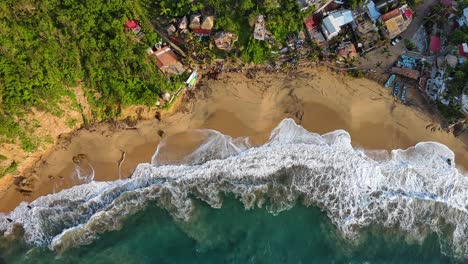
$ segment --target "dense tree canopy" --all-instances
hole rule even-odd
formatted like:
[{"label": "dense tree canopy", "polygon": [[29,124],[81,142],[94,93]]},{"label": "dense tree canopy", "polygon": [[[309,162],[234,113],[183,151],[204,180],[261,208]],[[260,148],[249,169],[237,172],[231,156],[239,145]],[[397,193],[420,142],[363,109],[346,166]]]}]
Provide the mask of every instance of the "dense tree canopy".
[{"label": "dense tree canopy", "polygon": [[[127,0],[111,1],[89,0],[84,1],[58,0],[28,1],[5,0],[0,2],[0,93],[2,101],[2,112],[11,114],[19,112],[26,106],[47,106],[53,99],[66,94],[65,86],[74,86],[80,80],[84,82],[91,99],[99,107],[140,103],[154,103],[155,97],[162,88],[166,89],[168,84],[151,61],[146,57],[145,49],[156,41],[157,37],[154,33],[149,22],[149,3]],[[132,33],[123,31],[123,23],[131,17],[139,20],[146,34],[141,43],[131,37]]]}]

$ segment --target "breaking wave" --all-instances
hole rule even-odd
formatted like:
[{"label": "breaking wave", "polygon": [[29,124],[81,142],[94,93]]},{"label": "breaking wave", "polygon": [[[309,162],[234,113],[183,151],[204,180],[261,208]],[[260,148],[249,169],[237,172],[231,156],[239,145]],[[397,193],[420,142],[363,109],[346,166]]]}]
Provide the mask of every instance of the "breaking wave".
[{"label": "breaking wave", "polygon": [[451,246],[451,252],[457,256],[468,258],[468,178],[455,168],[454,153],[445,146],[434,142],[420,143],[406,150],[394,150],[387,155],[360,150],[352,148],[350,135],[346,131],[340,130],[321,135],[309,132],[289,119],[285,119],[272,132],[268,143],[258,147],[250,147],[247,140],[234,140],[215,131],[198,131],[202,134],[200,147],[191,150],[186,159],[174,161],[177,165],[160,165],[171,163],[163,154],[164,143],[159,147],[153,158],[153,164],[140,164],[131,178],[109,182],[92,182],[39,198],[30,204],[22,203],[12,212],[0,218],[0,233],[11,236],[17,227],[23,228],[22,236],[27,243],[36,246],[48,246],[51,250],[62,251],[69,248],[92,243],[103,232],[120,229],[125,218],[141,210],[149,203],[153,202],[166,209],[178,220],[188,221],[194,211],[193,196],[198,198],[215,208],[221,207],[223,194],[234,194],[248,209],[258,206],[266,206],[269,211],[275,214],[290,208],[299,201],[308,206],[320,206],[346,238],[355,239],[362,228],[375,224],[391,228],[398,228],[417,238],[431,232],[437,233],[443,242]]}]

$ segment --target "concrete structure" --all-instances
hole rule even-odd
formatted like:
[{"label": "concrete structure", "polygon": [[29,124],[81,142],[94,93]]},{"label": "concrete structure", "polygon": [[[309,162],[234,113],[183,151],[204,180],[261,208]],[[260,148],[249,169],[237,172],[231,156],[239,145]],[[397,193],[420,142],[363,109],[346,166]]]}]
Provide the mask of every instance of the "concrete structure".
[{"label": "concrete structure", "polygon": [[326,47],[327,43],[321,31],[320,30],[320,25],[319,21],[316,17],[312,16],[304,20],[305,27],[311,41],[317,45],[322,48]]},{"label": "concrete structure", "polygon": [[322,31],[326,39],[329,40],[338,35],[341,29],[341,27],[354,21],[354,19],[351,10],[341,10],[339,11],[333,12],[323,19],[321,26]]},{"label": "concrete structure", "polygon": [[390,11],[382,15],[380,19],[385,26],[384,34],[386,38],[390,39],[394,38],[400,34],[407,29],[412,20],[413,13],[406,4],[398,8]]},{"label": "concrete structure", "polygon": [[440,99],[440,95],[445,92],[446,88],[445,80],[443,79],[444,73],[443,71],[440,71],[436,73],[436,77],[435,75],[434,78],[427,80],[426,87],[426,93],[431,100],[435,100]]}]

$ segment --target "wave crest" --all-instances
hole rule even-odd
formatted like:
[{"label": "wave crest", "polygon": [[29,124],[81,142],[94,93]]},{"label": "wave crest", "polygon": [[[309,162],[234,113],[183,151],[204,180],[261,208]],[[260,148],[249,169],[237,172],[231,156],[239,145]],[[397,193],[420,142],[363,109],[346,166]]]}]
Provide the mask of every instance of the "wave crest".
[{"label": "wave crest", "polygon": [[40,198],[29,204],[23,203],[0,221],[0,232],[11,233],[15,224],[23,226],[25,242],[33,245],[48,246],[54,250],[64,250],[68,248],[91,243],[103,232],[120,229],[125,218],[141,210],[150,202],[155,202],[170,212],[175,218],[186,221],[190,219],[194,206],[190,197],[194,196],[217,208],[221,206],[223,194],[231,193],[241,200],[247,209],[266,204],[269,211],[275,214],[290,208],[299,200],[309,206],[313,205],[321,207],[347,238],[356,238],[361,228],[374,224],[390,227],[397,227],[416,236],[422,236],[429,230],[443,235],[458,256],[468,257],[468,180],[455,168],[454,155],[446,146],[432,142],[420,143],[409,149],[392,151],[390,159],[375,160],[352,148],[350,136],[346,131],[340,130],[323,135],[310,133],[290,119],[285,119],[273,130],[269,141],[260,148],[234,144],[232,139],[219,133],[208,132],[218,139],[208,141],[219,147],[219,142],[225,142],[222,148],[214,152],[202,145],[194,151],[193,159],[187,160],[181,165],[170,165],[140,164],[131,178],[112,182],[92,182]]}]

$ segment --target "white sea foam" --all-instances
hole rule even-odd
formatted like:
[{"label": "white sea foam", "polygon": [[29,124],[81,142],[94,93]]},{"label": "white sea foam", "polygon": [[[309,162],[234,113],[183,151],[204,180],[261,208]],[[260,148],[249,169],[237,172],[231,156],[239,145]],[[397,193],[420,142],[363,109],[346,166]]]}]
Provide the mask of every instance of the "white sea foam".
[{"label": "white sea foam", "polygon": [[209,132],[216,139],[207,139],[211,147],[220,147],[214,152],[204,144],[193,152],[185,164],[160,166],[152,164],[140,164],[131,178],[112,182],[92,182],[40,198],[29,204],[23,203],[0,221],[0,232],[11,233],[15,223],[24,227],[24,240],[31,245],[46,245],[55,250],[60,250],[91,243],[103,232],[120,229],[124,218],[141,210],[151,201],[166,209],[175,217],[184,220],[189,220],[194,206],[189,195],[197,196],[213,207],[221,207],[223,193],[232,193],[242,201],[246,208],[262,205],[268,199],[268,208],[273,214],[292,207],[300,197],[304,204],[318,206],[324,209],[331,220],[348,238],[356,238],[361,228],[374,224],[390,227],[397,227],[416,236],[423,235],[429,230],[443,235],[457,256],[468,257],[468,178],[455,168],[454,153],[442,144],[431,142],[420,143],[406,150],[393,150],[386,159],[374,159],[367,156],[364,151],[352,149],[350,135],[343,129],[323,135],[311,133],[296,124],[290,119],[285,119],[273,130],[269,142],[259,147],[250,147],[246,144],[235,144],[232,139],[219,133]]}]

